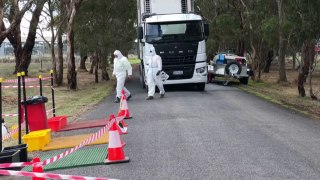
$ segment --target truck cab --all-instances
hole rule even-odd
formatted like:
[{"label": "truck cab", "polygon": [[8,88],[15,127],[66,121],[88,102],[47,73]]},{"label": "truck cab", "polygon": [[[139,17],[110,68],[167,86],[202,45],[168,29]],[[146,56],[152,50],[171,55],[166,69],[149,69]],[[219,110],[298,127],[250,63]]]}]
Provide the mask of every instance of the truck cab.
[{"label": "truck cab", "polygon": [[[169,75],[169,79],[163,83],[166,84],[191,84],[196,85],[199,90],[204,90],[207,81],[206,54],[206,47],[205,43],[208,32],[208,25],[204,23],[202,17],[193,13],[193,1],[175,0],[140,0],[138,3],[138,19],[139,59],[141,59],[140,72],[142,87],[145,87],[146,83],[145,75],[147,70],[147,61],[151,56],[150,51],[151,47],[155,48],[157,54],[161,56],[163,65],[163,70]],[[156,12],[152,11],[153,8]]]}]

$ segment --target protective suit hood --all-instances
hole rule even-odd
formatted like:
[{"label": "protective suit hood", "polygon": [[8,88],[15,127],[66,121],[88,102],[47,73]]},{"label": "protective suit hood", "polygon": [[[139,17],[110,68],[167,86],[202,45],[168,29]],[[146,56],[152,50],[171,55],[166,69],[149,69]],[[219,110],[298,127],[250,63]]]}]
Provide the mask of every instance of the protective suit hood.
[{"label": "protective suit hood", "polygon": [[152,56],[156,55],[155,49],[156,48],[152,47],[150,48],[150,52]]},{"label": "protective suit hood", "polygon": [[118,59],[118,60],[122,58],[123,56],[121,52],[119,50],[115,50],[114,55],[118,57],[115,58]]}]

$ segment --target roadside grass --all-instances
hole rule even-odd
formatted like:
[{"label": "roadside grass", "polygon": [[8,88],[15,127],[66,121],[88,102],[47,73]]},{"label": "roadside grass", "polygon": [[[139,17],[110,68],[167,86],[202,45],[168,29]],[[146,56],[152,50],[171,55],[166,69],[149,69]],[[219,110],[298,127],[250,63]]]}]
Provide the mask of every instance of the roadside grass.
[{"label": "roadside grass", "polygon": [[138,64],[142,61],[140,59],[136,58],[129,58],[129,62],[132,64]]},{"label": "roadside grass", "polygon": [[[239,86],[239,88],[243,90],[256,95],[257,96],[284,107],[289,108],[304,114],[320,120],[320,101],[312,100],[309,94],[309,84],[305,82],[305,88],[307,95],[306,97],[298,97],[297,84],[298,71],[295,71],[287,69],[286,71],[288,82],[286,83],[277,83],[278,77],[278,72],[275,70],[270,71],[270,73],[263,73],[260,82],[249,81],[249,84],[246,86]],[[320,90],[320,72],[314,72],[313,85],[314,91]]]},{"label": "roadside grass", "polygon": [[[51,67],[51,63],[49,62],[44,62],[43,64],[42,62],[42,67],[40,63],[31,63],[29,68],[29,72],[28,72],[30,76],[34,76],[39,75],[42,73],[45,73],[50,71]],[[15,65],[15,63],[0,63],[0,77],[7,79],[11,79],[16,78],[16,74],[13,74]]]},{"label": "roadside grass", "polygon": [[256,96],[283,107],[294,110],[307,116],[313,117],[314,118],[320,120],[320,115],[317,109],[320,108],[320,104],[315,101],[310,100],[312,99],[297,97],[291,98],[291,100],[287,100],[290,98],[283,98],[278,95],[280,94],[275,94],[271,92],[261,91],[261,89],[257,88],[253,88],[249,86],[242,86],[239,88],[249,93],[256,95]]},{"label": "roadside grass", "polygon": [[86,84],[79,87],[77,91],[67,90],[63,87],[59,89],[57,89],[57,96],[60,98],[57,98],[56,102],[57,106],[56,106],[58,114],[63,115],[68,115],[71,121],[77,120],[82,114],[91,109],[95,105],[113,92],[115,84],[115,80],[111,80],[107,82],[102,82],[95,84],[92,80],[92,83],[86,83]]}]

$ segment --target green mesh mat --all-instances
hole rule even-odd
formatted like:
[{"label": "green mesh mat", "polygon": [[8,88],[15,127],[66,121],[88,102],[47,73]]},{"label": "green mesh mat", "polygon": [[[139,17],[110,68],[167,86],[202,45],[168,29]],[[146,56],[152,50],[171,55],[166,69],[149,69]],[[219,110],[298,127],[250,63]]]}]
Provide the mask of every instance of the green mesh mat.
[{"label": "green mesh mat", "polygon": [[[44,171],[49,171],[59,169],[75,168],[76,167],[89,166],[103,164],[104,160],[105,160],[107,155],[108,148],[107,146],[105,147],[87,148],[78,150],[67,156],[51,164],[50,164],[43,166]],[[43,161],[50,158],[55,156],[63,152],[63,151],[58,152],[54,152],[46,151],[45,154],[40,155],[39,158]],[[32,171],[32,168],[33,167],[30,166],[23,168],[22,171]]]}]

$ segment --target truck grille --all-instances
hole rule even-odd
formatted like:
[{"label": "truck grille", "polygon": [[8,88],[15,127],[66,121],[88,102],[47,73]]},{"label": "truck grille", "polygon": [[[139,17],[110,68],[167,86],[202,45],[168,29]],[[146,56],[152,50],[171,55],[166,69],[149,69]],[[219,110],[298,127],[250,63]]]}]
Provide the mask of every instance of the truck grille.
[{"label": "truck grille", "polygon": [[[175,67],[167,66],[163,66],[163,70],[169,75],[169,80],[173,80],[186,79],[191,79],[193,77],[194,71],[194,65],[188,65],[184,66],[173,66]],[[182,73],[178,75],[174,72],[179,72],[177,71],[182,72]]]},{"label": "truck grille", "polygon": [[166,57],[162,57],[162,61],[163,65],[169,65],[186,64],[194,64],[195,62],[195,58],[196,60],[195,56],[191,55],[187,56],[180,56]]}]

